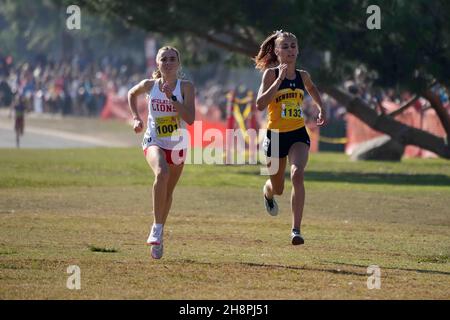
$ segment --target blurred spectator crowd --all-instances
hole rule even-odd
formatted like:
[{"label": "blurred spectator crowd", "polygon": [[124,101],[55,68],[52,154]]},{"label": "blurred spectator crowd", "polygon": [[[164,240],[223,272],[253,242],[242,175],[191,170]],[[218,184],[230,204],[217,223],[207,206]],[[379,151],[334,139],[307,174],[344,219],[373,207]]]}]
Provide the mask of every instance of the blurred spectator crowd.
[{"label": "blurred spectator crowd", "polygon": [[[146,77],[145,66],[139,66],[130,59],[106,56],[97,61],[84,57],[74,56],[71,60],[56,62],[48,60],[43,56],[39,56],[31,62],[20,64],[14,62],[12,57],[0,54],[0,107],[7,107],[13,104],[15,96],[24,99],[28,110],[37,113],[45,113],[81,116],[99,116],[105,104],[109,93],[113,93],[117,98],[126,99],[128,90],[134,85]],[[364,68],[357,68],[354,74],[354,78],[345,82],[344,86],[347,91],[360,97],[374,107],[379,106],[382,101],[389,101],[400,104],[410,99],[412,95],[407,92],[397,93],[394,89],[384,90],[372,90],[370,76]],[[200,112],[205,115],[209,114],[217,120],[225,120],[227,113],[227,94],[231,89],[218,83],[209,82],[203,88],[197,88],[197,106]],[[346,108],[338,103],[331,97],[322,92],[323,103],[329,121],[345,121]],[[303,107],[306,120],[315,121],[318,112],[310,96],[306,94]],[[444,105],[449,106],[449,98],[446,89],[438,86],[433,89],[440,97]],[[234,88],[237,96],[241,98],[247,94],[248,90],[242,83]]]},{"label": "blurred spectator crowd", "polygon": [[11,57],[0,56],[0,107],[9,107],[17,95],[26,101],[27,109],[36,113],[48,113],[81,116],[98,116],[105,105],[108,92],[112,91],[121,96],[126,96],[129,88],[141,80],[145,75],[137,72],[138,68],[133,62],[126,59],[114,59],[107,57],[95,62],[76,56],[69,61],[54,62],[39,57],[30,63],[16,64]]}]

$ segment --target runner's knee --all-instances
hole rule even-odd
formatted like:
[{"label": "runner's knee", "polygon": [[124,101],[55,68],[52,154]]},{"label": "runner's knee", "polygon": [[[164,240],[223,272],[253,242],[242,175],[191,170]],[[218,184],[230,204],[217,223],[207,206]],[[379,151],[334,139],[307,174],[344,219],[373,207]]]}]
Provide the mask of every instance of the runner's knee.
[{"label": "runner's knee", "polygon": [[169,171],[167,167],[159,167],[156,169],[155,176],[155,183],[167,183],[169,179],[170,175]]},{"label": "runner's knee", "polygon": [[292,165],[291,168],[291,180],[293,185],[296,186],[303,184],[304,180],[304,169],[296,165]]}]

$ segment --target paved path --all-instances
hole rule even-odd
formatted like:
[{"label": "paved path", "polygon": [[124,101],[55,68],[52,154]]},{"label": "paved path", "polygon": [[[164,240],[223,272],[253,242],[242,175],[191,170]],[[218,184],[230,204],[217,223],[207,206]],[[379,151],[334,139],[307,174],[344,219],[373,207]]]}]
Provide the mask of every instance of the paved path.
[{"label": "paved path", "polygon": [[[89,147],[119,147],[123,145],[101,139],[94,137],[61,131],[34,127],[30,126],[25,126],[25,132],[20,141],[21,148],[66,148]],[[0,148],[16,148],[15,134],[12,123],[0,122]]]}]

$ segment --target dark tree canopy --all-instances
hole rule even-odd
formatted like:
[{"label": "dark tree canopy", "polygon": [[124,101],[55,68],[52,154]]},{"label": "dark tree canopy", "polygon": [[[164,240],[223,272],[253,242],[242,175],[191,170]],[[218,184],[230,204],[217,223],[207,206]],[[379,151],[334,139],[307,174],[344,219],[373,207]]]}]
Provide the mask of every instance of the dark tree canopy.
[{"label": "dark tree canopy", "polygon": [[[277,1],[267,0],[191,1],[181,0],[157,1],[137,0],[130,2],[119,0],[82,0],[80,6],[100,13],[118,17],[130,24],[152,32],[158,32],[166,35],[182,37],[189,35],[205,40],[227,50],[253,57],[256,53],[262,40],[274,30],[282,29],[291,31],[299,37],[300,47],[317,51],[331,51],[333,78],[340,80],[351,72],[354,65],[363,64],[378,74],[378,83],[383,86],[402,86],[417,90],[431,77],[444,84],[449,85],[450,55],[449,41],[450,33],[449,23],[450,2],[445,0],[430,1],[426,0],[388,0],[368,1],[348,0],[344,1],[326,0],[287,0]],[[381,30],[369,30],[365,24],[370,14],[366,13],[367,6],[377,4],[381,10]]]},{"label": "dark tree canopy", "polygon": [[122,20],[110,18],[93,12],[89,14],[88,10],[82,11],[82,30],[66,30],[66,20],[68,16],[66,12],[67,6],[60,1],[46,0],[1,0],[0,5],[0,52],[11,54],[17,60],[26,61],[37,54],[43,54],[49,58],[63,47],[70,55],[74,39],[84,43],[100,54],[105,54],[119,42],[123,46],[134,49],[140,49],[142,46],[140,37],[145,33],[136,27],[126,26]]}]

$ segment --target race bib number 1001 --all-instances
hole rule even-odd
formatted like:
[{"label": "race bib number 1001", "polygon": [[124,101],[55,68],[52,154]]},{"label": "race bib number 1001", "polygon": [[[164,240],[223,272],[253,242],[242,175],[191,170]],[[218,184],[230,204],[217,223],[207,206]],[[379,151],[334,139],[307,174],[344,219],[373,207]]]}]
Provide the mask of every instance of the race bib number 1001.
[{"label": "race bib number 1001", "polygon": [[289,103],[282,104],[281,113],[281,117],[285,119],[298,119],[303,117],[303,115],[301,107],[296,103],[291,103],[287,102]]},{"label": "race bib number 1001", "polygon": [[164,117],[157,117],[156,120],[156,128],[157,136],[160,137],[168,137],[179,134],[178,130],[179,128],[179,118],[176,116],[168,116]]}]

